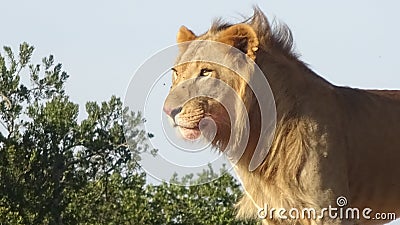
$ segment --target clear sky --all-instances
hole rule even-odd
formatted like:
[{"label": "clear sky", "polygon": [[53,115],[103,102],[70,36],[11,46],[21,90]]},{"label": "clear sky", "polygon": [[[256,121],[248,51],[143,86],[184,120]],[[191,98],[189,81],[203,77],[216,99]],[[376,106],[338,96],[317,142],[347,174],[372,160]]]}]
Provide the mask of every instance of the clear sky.
[{"label": "clear sky", "polygon": [[297,50],[312,69],[334,84],[364,88],[400,89],[400,72],[398,59],[400,32],[398,28],[400,19],[400,2],[394,0],[380,1],[343,0],[335,1],[296,1],[280,0],[258,1],[207,0],[197,1],[121,1],[87,0],[83,1],[25,0],[1,1],[1,9],[0,46],[7,45],[17,49],[19,43],[25,41],[35,46],[34,60],[38,62],[44,55],[53,54],[58,62],[62,62],[66,71],[71,75],[67,85],[67,92],[73,100],[81,105],[90,100],[102,101],[114,94],[123,97],[130,79],[138,67],[150,56],[159,50],[174,43],[177,30],[183,24],[199,34],[206,31],[214,18],[220,17],[233,22],[241,20],[242,16],[251,15],[252,5],[256,4],[270,17],[274,17],[288,24],[294,35]]}]

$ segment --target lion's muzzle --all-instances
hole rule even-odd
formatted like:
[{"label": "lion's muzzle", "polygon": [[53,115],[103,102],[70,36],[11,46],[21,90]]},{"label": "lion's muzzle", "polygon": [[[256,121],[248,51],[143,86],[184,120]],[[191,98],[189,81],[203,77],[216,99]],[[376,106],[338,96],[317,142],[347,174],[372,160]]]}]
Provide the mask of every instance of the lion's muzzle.
[{"label": "lion's muzzle", "polygon": [[[194,140],[198,139],[206,128],[210,128],[210,120],[212,119],[207,116],[205,111],[204,106],[201,102],[195,101],[189,101],[182,107],[177,107],[173,109],[167,108],[169,107],[164,106],[164,112],[173,119],[176,126],[178,126],[180,132],[183,137],[188,140]],[[207,132],[205,133],[211,133]],[[212,133],[216,132],[211,132]]]}]

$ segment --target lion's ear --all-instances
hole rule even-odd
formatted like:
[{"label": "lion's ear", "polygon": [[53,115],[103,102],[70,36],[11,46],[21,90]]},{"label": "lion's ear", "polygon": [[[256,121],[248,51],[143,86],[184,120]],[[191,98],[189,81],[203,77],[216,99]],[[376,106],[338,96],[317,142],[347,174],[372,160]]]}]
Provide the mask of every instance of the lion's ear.
[{"label": "lion's ear", "polygon": [[190,30],[186,27],[185,26],[181,26],[178,32],[177,37],[177,42],[178,44],[181,43],[194,40],[196,37],[196,35]]},{"label": "lion's ear", "polygon": [[256,34],[254,30],[250,25],[244,24],[238,24],[230,27],[225,30],[221,31],[218,41],[232,46],[238,49],[247,54],[251,59],[255,60],[256,55],[255,54],[258,49],[259,42]]}]

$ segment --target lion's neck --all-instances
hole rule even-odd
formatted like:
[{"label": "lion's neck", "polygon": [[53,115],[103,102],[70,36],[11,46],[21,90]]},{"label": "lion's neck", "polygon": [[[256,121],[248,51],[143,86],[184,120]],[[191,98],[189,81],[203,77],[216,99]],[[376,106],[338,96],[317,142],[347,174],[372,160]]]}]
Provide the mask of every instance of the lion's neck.
[{"label": "lion's neck", "polygon": [[294,112],[299,113],[307,111],[308,103],[317,96],[323,95],[327,90],[331,90],[333,87],[330,83],[326,81],[311,70],[302,62],[295,58],[291,59],[285,56],[275,54],[273,55],[261,50],[260,54],[257,55],[257,62],[264,74],[266,76],[273,93],[276,106],[277,118],[278,121],[285,117],[289,116],[291,117]]},{"label": "lion's neck", "polygon": [[[289,59],[284,56],[280,56],[272,55],[261,50],[257,57],[257,63],[267,79],[272,91],[276,107],[277,121],[277,126],[276,133],[279,129],[282,132],[292,132],[286,125],[301,118],[309,118],[315,109],[312,109],[312,104],[316,101],[316,97],[322,96],[326,96],[328,91],[334,89],[332,85],[317,75],[309,69],[301,62],[296,59]],[[261,124],[260,125],[261,117],[259,103],[253,94],[253,101],[250,107],[249,113],[250,129],[251,134],[244,154],[239,163],[245,167],[247,167],[256,148],[260,134]]]},{"label": "lion's neck", "polygon": [[[314,171],[306,167],[303,156],[308,153],[314,141],[303,137],[307,137],[314,136],[309,132],[314,132],[315,128],[315,123],[311,118],[311,114],[316,110],[309,104],[316,100],[315,96],[327,95],[325,91],[334,87],[315,74],[299,61],[293,61],[283,58],[277,58],[266,54],[263,56],[259,57],[257,62],[267,78],[274,95],[277,115],[277,121],[274,139],[267,156],[262,164],[253,172],[249,171],[248,166],[251,160],[258,141],[260,130],[260,111],[258,103],[255,99],[249,113],[250,129],[251,136],[244,154],[236,166],[238,174],[242,180],[245,188],[259,205],[267,202],[275,206],[286,206],[293,205],[294,202],[301,202],[301,196],[297,196],[296,192],[311,196],[313,191],[311,188],[307,187],[308,193],[295,189],[297,188],[301,189],[305,187],[299,186],[301,177],[301,171],[305,170]],[[287,193],[287,200],[282,202],[280,190],[294,190]],[[248,202],[250,208],[252,203],[244,198],[241,203],[244,207]],[[310,143],[303,141],[304,140],[310,140]],[[263,186],[262,191],[260,191],[260,186]],[[291,189],[286,187],[291,185]]]}]

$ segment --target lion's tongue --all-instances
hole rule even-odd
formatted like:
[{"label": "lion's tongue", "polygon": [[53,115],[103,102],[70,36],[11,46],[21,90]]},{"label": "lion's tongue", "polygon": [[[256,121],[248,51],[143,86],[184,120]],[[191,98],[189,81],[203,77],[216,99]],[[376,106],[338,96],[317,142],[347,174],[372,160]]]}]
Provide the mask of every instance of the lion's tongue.
[{"label": "lion's tongue", "polygon": [[190,128],[179,127],[179,130],[182,136],[186,139],[190,140],[194,140],[200,137],[201,133],[201,131],[199,129],[195,128],[190,129]]}]

